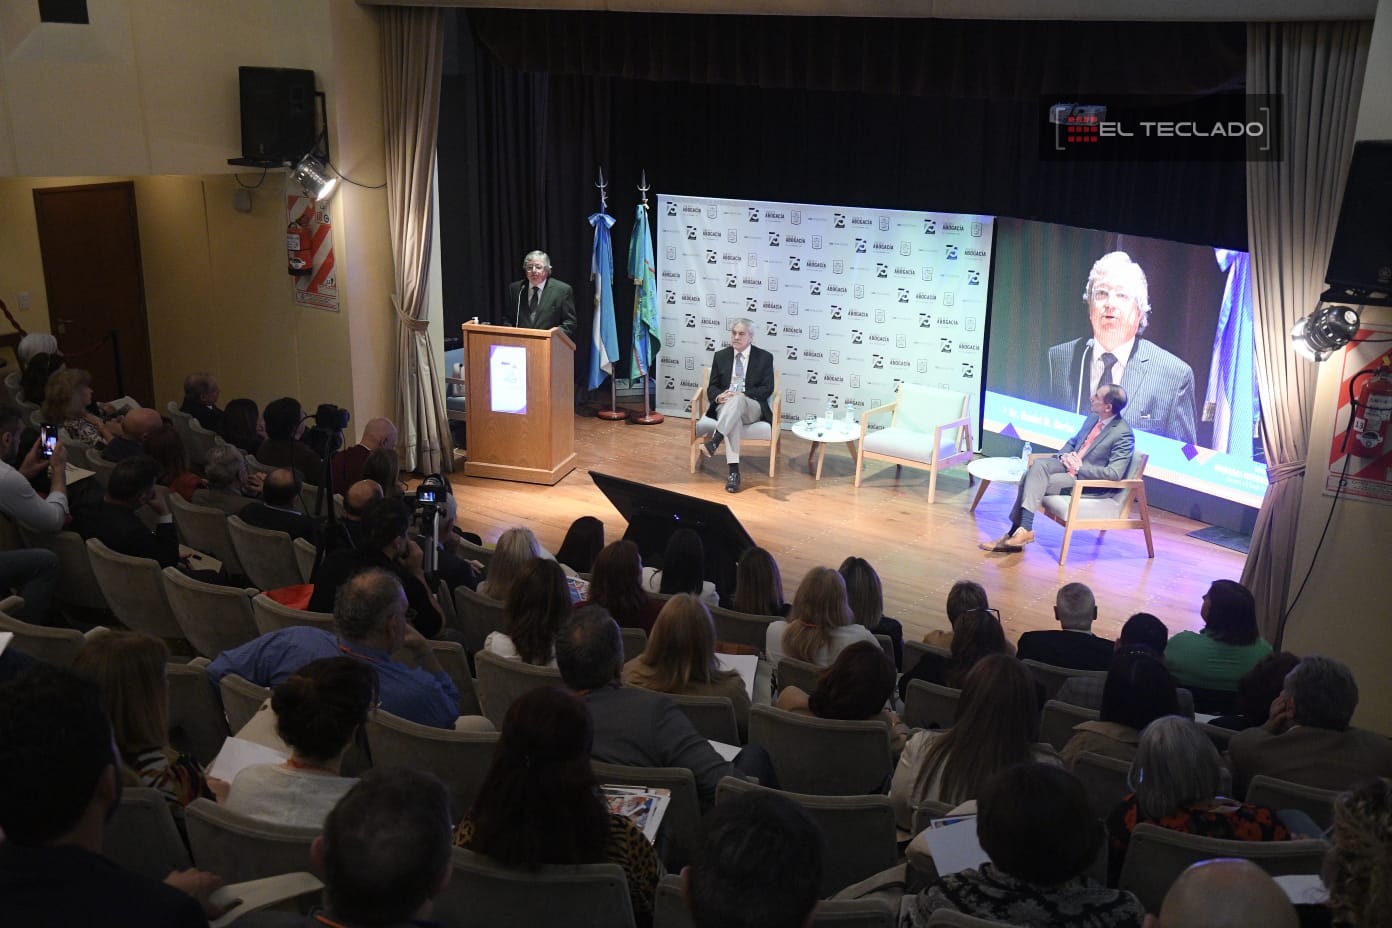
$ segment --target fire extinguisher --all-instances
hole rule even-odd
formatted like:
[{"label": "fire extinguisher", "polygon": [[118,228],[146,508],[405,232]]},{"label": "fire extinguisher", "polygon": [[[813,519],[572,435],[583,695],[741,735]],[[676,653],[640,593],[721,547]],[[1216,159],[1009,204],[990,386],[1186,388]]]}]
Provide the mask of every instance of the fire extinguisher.
[{"label": "fire extinguisher", "polygon": [[287,226],[288,273],[293,276],[305,276],[313,274],[312,238],[309,227],[313,210],[306,210]]},{"label": "fire extinguisher", "polygon": [[1389,422],[1392,418],[1392,358],[1385,357],[1381,366],[1372,377],[1365,381],[1360,390],[1351,429],[1354,439],[1349,450],[1352,455],[1369,458],[1379,457],[1386,451],[1389,427]]}]

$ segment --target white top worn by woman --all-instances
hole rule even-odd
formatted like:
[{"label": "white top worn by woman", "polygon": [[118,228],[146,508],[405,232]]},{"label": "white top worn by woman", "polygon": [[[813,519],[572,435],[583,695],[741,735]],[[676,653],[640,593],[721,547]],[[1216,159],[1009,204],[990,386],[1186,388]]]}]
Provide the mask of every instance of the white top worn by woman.
[{"label": "white top worn by woman", "polygon": [[[878,641],[869,629],[857,623],[829,629],[829,640],[819,651],[812,663],[824,667],[833,663],[842,650],[854,643],[865,641],[879,645]],[[783,637],[790,624],[788,620],[779,620],[769,624],[766,634],[765,650],[769,661],[776,666],[778,661],[789,656],[784,648]]]},{"label": "white top worn by woman", "polygon": [[316,771],[292,768],[281,764],[259,764],[244,768],[234,779],[224,805],[232,811],[274,824],[321,828],[329,812],[358,780]]},{"label": "white top worn by woman", "polygon": [[[660,587],[662,578],[662,572],[661,568],[646,567],[642,569],[642,588],[651,593],[661,593]],[[707,607],[719,605],[718,594],[714,585],[711,581],[703,580],[701,592],[698,597]]]},{"label": "white top worn by woman", "polygon": [[[504,659],[521,662],[522,658],[511,638],[500,630],[489,633],[484,642],[484,650]],[[554,654],[546,664],[540,666],[552,668],[558,667]]]}]

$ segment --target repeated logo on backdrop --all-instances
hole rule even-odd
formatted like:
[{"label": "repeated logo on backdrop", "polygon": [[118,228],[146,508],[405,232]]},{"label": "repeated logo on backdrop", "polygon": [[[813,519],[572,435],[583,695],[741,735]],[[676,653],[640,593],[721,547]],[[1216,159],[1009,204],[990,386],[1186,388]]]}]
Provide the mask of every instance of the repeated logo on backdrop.
[{"label": "repeated logo on backdrop", "polygon": [[665,414],[688,415],[690,399],[715,351],[729,344],[729,322],[742,316],[753,320],[754,344],[773,353],[783,392],[783,426],[787,428],[807,415],[822,415],[830,400],[840,415],[891,402],[901,380],[961,391],[970,396],[970,421],[977,422],[993,217],[660,195],[657,254],[664,347],[659,356],[658,407]]}]

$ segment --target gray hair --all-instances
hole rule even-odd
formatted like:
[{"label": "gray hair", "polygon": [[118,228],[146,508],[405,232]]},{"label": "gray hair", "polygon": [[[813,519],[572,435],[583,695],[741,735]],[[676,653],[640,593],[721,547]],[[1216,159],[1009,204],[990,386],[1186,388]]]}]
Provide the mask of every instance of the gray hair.
[{"label": "gray hair", "polygon": [[1347,729],[1358,702],[1358,688],[1352,671],[1345,663],[1318,654],[1305,657],[1285,676],[1284,689],[1294,703],[1294,721],[1298,724],[1341,731]]},{"label": "gray hair", "polygon": [[527,253],[524,257],[524,267],[534,259],[541,259],[545,266],[548,273],[551,269],[551,262],[548,254],[540,250],[534,250]]},{"label": "gray hair", "polygon": [[1061,587],[1056,594],[1055,614],[1063,628],[1088,630],[1096,616],[1096,601],[1092,590],[1085,584],[1078,582],[1071,582]]},{"label": "gray hair", "polygon": [[204,469],[210,488],[215,489],[226,489],[235,484],[245,471],[246,463],[243,453],[236,447],[229,445],[219,445],[209,450],[206,455]]},{"label": "gray hair", "polygon": [[730,321],[729,331],[733,332],[734,328],[739,325],[743,325],[752,337],[754,333],[754,324],[752,320],[746,317],[737,317]]},{"label": "gray hair", "polygon": [[573,690],[597,689],[614,682],[621,670],[623,659],[621,634],[617,623],[606,609],[600,606],[588,606],[576,611],[558,634],[555,643],[555,657],[564,682]]},{"label": "gray hair", "polygon": [[386,631],[390,619],[398,613],[404,594],[402,584],[396,576],[380,568],[369,568],[352,576],[336,591],[333,613],[334,628],[341,637],[350,641],[362,641]]},{"label": "gray hair", "polygon": [[1151,722],[1143,731],[1131,768],[1131,782],[1135,789],[1140,813],[1146,817],[1159,818],[1172,813],[1182,807],[1214,798],[1222,788],[1222,774],[1219,754],[1213,743],[1195,721],[1178,716],[1165,716]]},{"label": "gray hair", "polygon": [[1147,326],[1151,309],[1148,298],[1148,283],[1143,269],[1126,252],[1116,251],[1104,255],[1095,262],[1090,271],[1083,296],[1085,302],[1090,304],[1094,283],[1097,277],[1109,272],[1119,272],[1133,275],[1136,283],[1134,298],[1141,315],[1137,334],[1144,332]]}]

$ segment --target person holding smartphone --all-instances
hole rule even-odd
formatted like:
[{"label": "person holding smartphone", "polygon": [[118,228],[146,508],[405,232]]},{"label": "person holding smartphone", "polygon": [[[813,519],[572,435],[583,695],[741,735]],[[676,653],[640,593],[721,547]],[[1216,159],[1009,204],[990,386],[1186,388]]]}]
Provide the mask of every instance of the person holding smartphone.
[{"label": "person holding smartphone", "polygon": [[[49,533],[61,530],[67,518],[69,508],[66,491],[66,448],[56,440],[56,428],[45,426],[39,438],[15,467],[9,463],[19,455],[23,421],[19,411],[11,407],[0,407],[0,511],[36,532]],[[58,558],[51,550],[36,548],[0,552],[0,588],[18,590],[26,604],[15,616],[21,620],[42,625],[46,621],[49,603],[58,575]],[[46,498],[39,496],[29,480],[51,469],[50,491]]]}]

